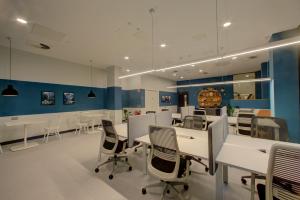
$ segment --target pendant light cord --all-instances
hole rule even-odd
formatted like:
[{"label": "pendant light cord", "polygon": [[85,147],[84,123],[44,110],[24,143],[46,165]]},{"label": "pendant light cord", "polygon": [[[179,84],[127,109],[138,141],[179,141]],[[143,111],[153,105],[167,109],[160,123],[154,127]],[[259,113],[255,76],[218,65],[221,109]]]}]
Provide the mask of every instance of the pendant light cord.
[{"label": "pendant light cord", "polygon": [[9,40],[9,50],[10,48],[9,55],[9,69],[10,67],[9,74],[9,78],[11,81],[11,72],[12,72],[11,68],[12,54],[12,53],[11,38],[9,37],[6,38]]},{"label": "pendant light cord", "polygon": [[151,21],[152,19],[151,24],[152,29],[151,32],[152,30],[151,34],[152,40],[152,45],[151,49],[152,53],[151,64],[153,71],[154,69],[154,17],[153,13],[155,12],[154,8],[151,8],[149,11],[149,12],[151,16]]},{"label": "pendant light cord", "polygon": [[92,89],[92,60],[90,60],[90,86]]}]

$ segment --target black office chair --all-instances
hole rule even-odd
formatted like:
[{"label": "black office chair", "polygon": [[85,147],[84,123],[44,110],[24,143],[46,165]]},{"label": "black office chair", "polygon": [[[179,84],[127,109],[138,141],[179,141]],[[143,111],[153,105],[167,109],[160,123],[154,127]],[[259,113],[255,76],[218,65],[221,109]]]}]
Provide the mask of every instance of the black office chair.
[{"label": "black office chair", "polygon": [[207,130],[208,126],[208,124],[206,116],[206,110],[204,109],[198,109],[200,110],[195,110],[194,113],[194,115],[199,116],[203,119],[202,120],[203,128],[200,130]]},{"label": "black office chair", "polygon": [[249,112],[239,111],[237,115],[237,133],[243,135],[251,136],[251,129],[252,117],[255,117],[255,114],[253,112]]},{"label": "black office chair", "polygon": [[148,185],[142,188],[142,194],[146,194],[148,188],[164,186],[162,197],[161,199],[164,199],[165,194],[169,192],[170,188],[174,190],[179,199],[183,200],[181,193],[175,186],[183,185],[185,190],[188,190],[187,178],[189,177],[189,171],[190,161],[184,158],[181,154],[179,150],[177,140],[175,128],[155,126],[150,126],[149,130],[149,134],[151,145],[151,149],[150,154],[148,160],[148,170],[151,175],[161,180],[160,182]]},{"label": "black office chair", "polygon": [[[254,137],[264,139],[275,140],[274,128],[268,127],[259,126],[257,122],[258,122],[259,119],[269,119],[273,121],[280,126],[279,131],[279,137],[280,141],[284,141],[287,142],[288,140],[288,128],[285,120],[280,118],[273,117],[259,116],[253,116],[251,120],[251,137]],[[241,181],[243,184],[247,184],[247,183],[246,179],[250,179],[252,177],[250,176],[243,176],[241,177]],[[255,175],[255,178],[258,179],[265,179],[265,176],[257,175]]]},{"label": "black office chair", "polygon": [[[194,115],[195,116],[187,116],[184,118],[184,122],[182,127],[184,128],[198,130],[205,130],[205,125],[203,125],[203,120],[202,116],[198,116]],[[205,163],[204,164],[200,158],[190,157],[188,157],[192,160],[197,161],[195,162],[199,163],[205,167],[205,171],[208,172],[209,169],[207,165]]]},{"label": "black office chair", "polygon": [[289,145],[283,144],[274,144],[271,148],[269,161],[268,164],[268,168],[266,181],[266,185],[262,184],[258,184],[257,187],[258,195],[260,200],[300,200],[300,167],[299,163],[300,157],[300,148],[296,146]]},{"label": "black office chair", "polygon": [[128,162],[128,157],[126,154],[125,150],[128,145],[128,144],[127,140],[119,140],[119,138],[115,130],[111,121],[109,120],[102,120],[102,124],[104,132],[104,134],[102,138],[101,137],[101,142],[99,154],[99,162],[101,158],[101,153],[103,153],[109,156],[108,160],[103,163],[99,164],[95,169],[95,172],[98,173],[100,167],[106,164],[113,162],[113,168],[109,176],[109,179],[113,179],[113,176],[118,162],[122,163],[128,166],[128,170],[131,171],[132,169],[131,165]]}]

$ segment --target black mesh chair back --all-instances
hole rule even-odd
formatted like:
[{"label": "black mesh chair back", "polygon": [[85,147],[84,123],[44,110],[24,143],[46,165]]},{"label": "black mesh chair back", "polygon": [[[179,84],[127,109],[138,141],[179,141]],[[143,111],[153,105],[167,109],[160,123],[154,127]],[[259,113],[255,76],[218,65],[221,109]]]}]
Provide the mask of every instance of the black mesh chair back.
[{"label": "black mesh chair back", "polygon": [[194,113],[195,116],[200,116],[202,119],[202,126],[203,124],[202,130],[206,130],[208,125],[207,119],[206,116],[206,110],[202,109],[198,109],[200,110],[195,110]]},{"label": "black mesh chair back", "polygon": [[180,158],[178,145],[176,135],[175,129],[170,127],[150,126],[149,129],[149,135],[152,148],[151,147],[151,152],[149,158],[151,162],[151,165],[149,169],[150,172],[155,175],[167,178],[177,177],[180,162]]},{"label": "black mesh chair back", "polygon": [[251,130],[252,124],[251,126],[252,121],[252,117],[256,116],[255,115],[254,113],[248,112],[239,112],[237,116],[237,130],[238,134],[245,135],[251,135]]},{"label": "black mesh chair back", "polygon": [[104,135],[103,145],[102,146],[104,150],[111,151],[111,153],[114,153],[118,145],[118,136],[113,126],[112,121],[108,120],[102,120],[102,124],[103,128],[105,134]]},{"label": "black mesh chair back", "polygon": [[279,140],[282,141],[288,141],[288,129],[286,121],[284,119],[273,117],[260,116],[256,116],[252,118],[251,136],[254,137],[266,139],[275,140],[275,136],[274,131],[275,133],[275,128],[266,126],[262,126],[258,125],[258,120],[263,119],[267,119],[271,120],[277,124],[278,126],[279,124]]},{"label": "black mesh chair back", "polygon": [[300,148],[299,146],[280,144],[274,144],[271,149],[269,162],[267,175],[266,188],[266,194],[267,200],[271,200],[274,197],[281,200],[300,200]]},{"label": "black mesh chair back", "polygon": [[155,114],[157,112],[155,111],[146,111],[146,114],[151,114],[151,113]]},{"label": "black mesh chair back", "polygon": [[198,130],[202,130],[204,129],[203,120],[201,116],[187,116],[184,118],[183,127],[183,128],[192,129]]}]

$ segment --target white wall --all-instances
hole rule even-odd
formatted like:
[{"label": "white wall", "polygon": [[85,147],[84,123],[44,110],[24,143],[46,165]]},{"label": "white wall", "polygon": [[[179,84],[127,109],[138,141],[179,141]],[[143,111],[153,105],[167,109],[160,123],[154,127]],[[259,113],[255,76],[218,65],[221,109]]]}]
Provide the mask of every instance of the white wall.
[{"label": "white wall", "polygon": [[[29,81],[38,82],[53,83],[71,85],[86,86],[90,86],[90,67],[57,59],[30,53],[23,51],[13,49],[12,54],[12,79],[17,80]],[[9,78],[9,48],[0,45],[0,79],[5,79]],[[107,75],[106,71],[97,68],[93,68],[93,78],[93,86],[98,87],[107,87]]]},{"label": "white wall", "polygon": [[[12,54],[12,79],[17,80],[61,84],[83,86],[90,86],[90,67],[61,60],[13,49]],[[4,122],[11,120],[11,117],[0,117],[0,142],[23,138],[23,127],[5,127]],[[5,79],[9,78],[9,49],[6,47],[0,46],[0,79]],[[95,87],[107,87],[107,71],[96,68],[93,68],[92,74],[93,83],[91,84]],[[66,130],[75,128],[75,124],[70,121],[74,121],[74,117],[78,115],[79,112],[68,112],[67,114],[59,113],[60,114],[64,114],[65,119],[62,124],[61,130]],[[31,115],[17,116],[20,118],[26,119],[37,118],[41,118],[47,121],[57,117],[58,113],[53,113],[51,114],[45,114]],[[36,125],[29,128],[29,136],[32,136],[41,134],[41,130],[44,125]],[[112,111],[99,110],[94,110],[91,112],[106,112],[111,118],[113,115]]]},{"label": "white wall", "polygon": [[176,89],[172,88],[174,89],[166,88],[169,86],[176,85],[176,82],[171,80],[169,80],[155,76],[151,75],[143,75],[141,79],[141,85],[143,89],[148,90],[163,91],[176,92]]}]

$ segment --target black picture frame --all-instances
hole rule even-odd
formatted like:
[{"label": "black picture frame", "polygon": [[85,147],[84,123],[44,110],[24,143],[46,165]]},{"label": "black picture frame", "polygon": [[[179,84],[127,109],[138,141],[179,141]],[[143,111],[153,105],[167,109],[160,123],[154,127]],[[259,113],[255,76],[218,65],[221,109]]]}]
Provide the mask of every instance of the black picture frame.
[{"label": "black picture frame", "polygon": [[47,105],[45,106],[51,105],[55,105],[55,92],[51,91],[41,91],[41,105]]},{"label": "black picture frame", "polygon": [[75,102],[75,93],[73,92],[63,92],[63,104],[66,105],[71,105],[75,104],[76,100]]}]

